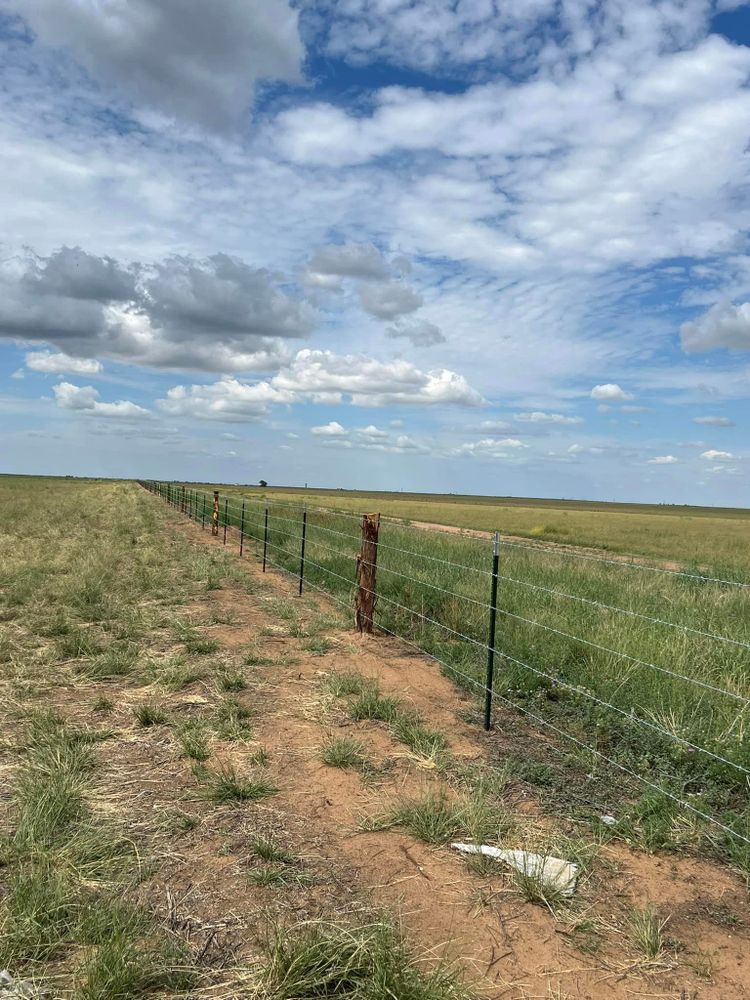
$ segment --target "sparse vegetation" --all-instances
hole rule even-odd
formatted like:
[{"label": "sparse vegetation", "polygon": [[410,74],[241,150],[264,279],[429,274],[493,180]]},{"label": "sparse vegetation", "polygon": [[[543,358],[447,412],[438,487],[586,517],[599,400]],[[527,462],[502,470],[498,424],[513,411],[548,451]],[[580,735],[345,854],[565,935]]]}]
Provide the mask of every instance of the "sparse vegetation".
[{"label": "sparse vegetation", "polygon": [[365,765],[364,747],[360,740],[352,737],[340,737],[329,740],[321,749],[321,760],[329,766],[345,769],[360,769]]},{"label": "sparse vegetation", "polygon": [[206,797],[217,803],[228,803],[234,801],[255,801],[276,794],[278,790],[267,778],[254,778],[239,774],[234,766],[230,764],[224,764],[214,769],[206,769],[204,778]]}]

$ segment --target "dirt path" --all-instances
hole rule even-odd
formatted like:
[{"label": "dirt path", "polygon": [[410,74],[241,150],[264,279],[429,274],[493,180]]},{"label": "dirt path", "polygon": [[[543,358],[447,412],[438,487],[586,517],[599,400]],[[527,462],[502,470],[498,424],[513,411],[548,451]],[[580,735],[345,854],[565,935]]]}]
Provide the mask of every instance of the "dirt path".
[{"label": "dirt path", "polygon": [[[503,871],[476,874],[448,847],[427,845],[397,828],[363,833],[360,822],[402,797],[430,790],[455,797],[455,788],[432,765],[397,742],[383,723],[350,721],[345,702],[326,693],[322,681],[335,672],[360,672],[419,712],[426,724],[445,733],[455,759],[491,769],[503,750],[503,728],[518,724],[500,715],[498,733],[487,736],[463,720],[473,705],[429,660],[415,656],[395,640],[363,637],[329,625],[317,649],[306,634],[336,607],[317,597],[299,600],[289,578],[271,571],[263,578],[251,547],[242,561],[243,580],[208,593],[190,612],[218,622],[203,629],[221,645],[223,661],[242,673],[246,686],[234,696],[252,714],[253,735],[247,742],[216,741],[209,768],[221,762],[257,772],[260,750],[268,755],[263,771],[280,790],[262,801],[217,806],[201,796],[199,775],[179,752],[173,727],[136,728],[132,708],[147,697],[161,697],[174,723],[207,718],[224,696],[210,679],[197,680],[170,694],[117,682],[108,684],[117,736],[107,755],[105,776],[113,805],[154,845],[159,865],[142,892],[174,926],[193,936],[211,966],[252,959],[266,930],[269,913],[296,920],[389,908],[398,912],[408,936],[435,955],[459,960],[482,996],[515,1000],[630,1000],[634,997],[733,1000],[750,996],[750,931],[745,892],[738,879],[712,864],[679,857],[646,856],[613,844],[601,848],[570,909],[555,916],[546,908],[526,902]],[[646,961],[632,945],[628,928],[628,908],[651,901],[668,920],[669,948],[658,961]],[[354,735],[364,743],[372,777],[324,765],[319,748],[333,735]],[[259,837],[272,838],[297,859],[287,884],[257,884],[264,867],[252,851]],[[504,795],[520,821],[517,839],[546,823],[532,793],[511,782]],[[66,712],[85,713],[103,685],[94,683],[62,694]],[[175,513],[170,520],[186,542],[203,547],[223,544]],[[253,665],[245,662],[260,652],[275,663]]]}]

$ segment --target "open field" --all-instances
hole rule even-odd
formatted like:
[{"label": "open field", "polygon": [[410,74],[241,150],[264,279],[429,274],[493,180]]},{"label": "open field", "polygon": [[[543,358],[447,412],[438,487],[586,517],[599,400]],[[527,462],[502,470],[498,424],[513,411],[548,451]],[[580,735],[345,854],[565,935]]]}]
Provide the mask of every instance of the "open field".
[{"label": "open field", "polygon": [[[624,771],[617,780],[637,802],[629,809],[633,825],[646,830],[650,845],[688,844],[750,868],[750,815],[747,778],[750,773],[750,589],[721,582],[723,578],[686,574],[543,547],[506,543],[501,546],[497,609],[495,698],[567,740],[569,753],[596,769],[605,761]],[[380,526],[376,625],[436,657],[448,675],[479,696],[484,683],[489,621],[491,551],[488,541],[467,535],[424,530],[387,520]],[[359,542],[357,517],[310,507],[307,513],[305,578],[309,586],[331,594],[343,607],[351,607]],[[268,505],[268,551],[270,562],[296,574],[299,568],[302,509],[291,505],[250,500],[245,502],[245,533],[260,544]],[[220,516],[238,528],[243,514],[239,502],[224,490]],[[211,493],[198,495],[210,510]]]},{"label": "open field", "polygon": [[[223,486],[230,493],[283,503],[307,503],[314,506],[359,512],[376,511],[385,516],[412,522],[428,522],[460,528],[493,532],[568,545],[593,547],[606,551],[680,563],[687,566],[709,566],[719,571],[717,575],[733,574],[750,580],[750,509],[644,505],[537,499],[325,490],[297,490],[293,489]],[[187,484],[203,489],[207,484]]]},{"label": "open field", "polygon": [[[348,593],[309,591],[301,600],[286,575],[259,572],[257,543],[246,538],[245,559],[238,559],[238,532],[230,524],[226,544],[132,483],[8,479],[0,483],[2,726],[3,815],[0,842],[0,965],[20,979],[39,982],[52,996],[90,1000],[190,996],[299,1000],[327,995],[363,1000],[628,999],[636,995],[740,1000],[750,988],[750,934],[746,905],[746,858],[656,796],[644,801],[637,786],[528,720],[511,704],[498,704],[492,734],[479,730],[477,698],[399,640],[353,634]],[[446,846],[459,838],[564,856],[581,866],[575,893],[567,899],[537,876],[458,856]],[[553,710],[588,737],[590,721],[578,699],[520,676],[499,680],[511,703]],[[710,586],[667,592],[673,611],[707,623],[748,622]],[[725,794],[725,820],[739,808],[740,794],[721,773],[692,771],[683,792],[694,802]],[[603,716],[597,745],[635,757],[636,742]],[[435,545],[460,545],[467,566],[484,567],[488,548],[475,540],[441,535]],[[727,717],[705,700],[706,734],[729,752]],[[297,562],[289,525],[273,526],[274,561]],[[695,659],[701,676],[738,677],[728,659],[715,668],[707,653]],[[399,622],[416,641],[440,641],[412,612]],[[329,515],[317,527],[350,534],[354,522]],[[599,596],[617,579],[613,565],[590,585]],[[311,526],[310,559],[342,558],[324,550]],[[638,745],[647,774],[658,753],[643,737]],[[454,621],[470,629],[481,624],[457,603]],[[426,585],[408,599],[431,611]],[[665,598],[646,575],[646,601]],[[581,669],[585,653],[578,647],[565,668]],[[687,768],[692,757],[679,749],[669,763]],[[470,570],[450,584],[469,593]],[[423,583],[450,582],[433,570]],[[604,813],[617,815],[615,828],[601,824]]]}]

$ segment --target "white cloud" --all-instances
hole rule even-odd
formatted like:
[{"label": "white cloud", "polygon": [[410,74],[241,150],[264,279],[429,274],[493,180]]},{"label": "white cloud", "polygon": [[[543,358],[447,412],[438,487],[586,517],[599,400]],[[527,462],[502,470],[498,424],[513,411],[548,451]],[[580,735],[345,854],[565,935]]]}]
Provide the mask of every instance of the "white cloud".
[{"label": "white cloud", "polygon": [[151,415],[148,410],[130,401],[122,400],[110,403],[100,401],[98,391],[92,386],[79,387],[64,381],[54,385],[53,390],[57,406],[61,408],[106,417],[130,419],[147,417]]},{"label": "white cloud", "polygon": [[358,429],[357,433],[365,437],[373,439],[383,439],[389,437],[388,432],[380,429],[374,425],[369,425],[363,428]]},{"label": "white cloud", "polygon": [[700,457],[707,460],[712,461],[720,460],[721,461],[734,459],[734,455],[732,453],[725,451],[713,449],[709,449],[709,450],[702,452]]},{"label": "white cloud", "polygon": [[42,373],[63,374],[95,375],[101,372],[103,367],[99,361],[89,358],[79,358],[71,357],[63,353],[55,353],[48,351],[28,352],[25,357],[25,364],[28,369]]},{"label": "white cloud", "polygon": [[684,323],[681,328],[681,340],[683,349],[687,352],[706,352],[722,348],[737,351],[750,351],[750,301],[735,305],[726,300],[711,307],[704,315],[693,321]]},{"label": "white cloud", "polygon": [[670,455],[666,455],[662,456],[658,456],[648,460],[647,464],[662,465],[668,465],[677,463],[678,459],[674,456]]},{"label": "white cloud", "polygon": [[467,442],[454,449],[453,454],[460,456],[466,456],[482,458],[507,458],[510,452],[529,447],[518,439],[510,438],[497,439],[493,438],[485,438],[475,442]]},{"label": "white cloud", "polygon": [[405,360],[382,361],[355,355],[338,355],[329,351],[305,349],[298,352],[293,362],[270,380],[270,384],[278,390],[303,398],[336,402],[343,394],[350,395],[353,405],[378,407],[401,403],[417,405],[446,404],[477,406],[483,403],[481,395],[470,387],[464,377],[452,371],[441,369],[425,372]]},{"label": "white cloud", "polygon": [[304,53],[298,30],[298,13],[284,0],[265,0],[260,5],[239,0],[213,0],[209,5],[201,0],[110,0],[106,3],[81,3],[76,0],[26,0],[17,7],[44,44],[68,48],[79,62],[98,79],[117,88],[138,106],[143,105],[168,115],[214,127],[224,127],[236,121],[251,102],[255,81],[267,79],[299,81]]},{"label": "white cloud", "polygon": [[720,427],[735,427],[735,422],[724,416],[712,415],[708,415],[706,416],[694,417],[692,422],[696,424]]},{"label": "white cloud", "polygon": [[267,381],[247,383],[229,375],[210,385],[174,386],[156,403],[162,411],[175,415],[228,420],[255,420],[267,413],[270,405],[309,402],[337,404],[347,395],[354,406],[379,407],[395,404],[480,406],[483,398],[458,374],[446,369],[424,372],[404,360],[382,361],[355,355],[338,355],[333,352],[305,349],[298,352],[292,362]]},{"label": "white cloud", "polygon": [[157,406],[163,412],[173,416],[183,416],[234,422],[238,421],[257,420],[266,414],[271,403],[293,402],[292,394],[275,389],[266,382],[247,384],[234,377],[226,376],[215,383],[206,385],[176,386],[168,390],[165,398],[157,400]]},{"label": "white cloud", "polygon": [[515,414],[514,419],[520,422],[538,424],[561,425],[576,425],[584,423],[583,418],[575,416],[569,416],[557,413],[550,413],[539,411],[528,412]]},{"label": "white cloud", "polygon": [[335,421],[331,421],[327,425],[315,426],[311,428],[312,435],[335,437],[342,437],[348,434],[348,430],[344,428],[341,424]]},{"label": "white cloud", "polygon": [[592,389],[590,394],[591,398],[596,400],[617,401],[615,402],[632,400],[634,395],[625,391],[618,385],[613,383],[598,384]]}]

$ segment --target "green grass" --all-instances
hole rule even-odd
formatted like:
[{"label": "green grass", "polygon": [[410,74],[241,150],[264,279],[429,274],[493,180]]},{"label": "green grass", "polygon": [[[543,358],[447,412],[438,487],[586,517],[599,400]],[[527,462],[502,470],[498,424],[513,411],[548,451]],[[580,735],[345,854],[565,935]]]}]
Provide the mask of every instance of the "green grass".
[{"label": "green grass", "polygon": [[344,769],[362,769],[365,764],[364,747],[360,740],[352,737],[331,738],[320,750],[321,761],[329,766]]},{"label": "green grass", "polygon": [[643,908],[634,908],[630,913],[628,921],[632,940],[635,946],[644,957],[650,960],[654,960],[660,957],[664,949],[664,943],[663,932],[670,918],[661,919],[654,905],[650,904]]},{"label": "green grass", "polygon": [[269,1000],[312,1000],[324,997],[345,997],[351,1000],[448,1000],[470,1000],[471,994],[462,984],[455,971],[444,965],[433,966],[432,971],[425,971],[424,964],[418,963],[400,935],[391,924],[383,922],[359,927],[351,927],[322,923],[312,923],[293,930],[278,928],[271,938],[266,959],[261,968],[260,995]]},{"label": "green grass", "polygon": [[215,713],[214,731],[219,738],[228,741],[248,741],[252,736],[252,728],[248,721],[251,716],[251,711],[236,698],[226,697],[219,705]]},{"label": "green grass", "polygon": [[[746,591],[687,576],[650,571],[637,564],[574,557],[546,543],[557,535],[564,541],[671,559],[689,571],[722,579],[747,578],[750,562],[740,535],[747,530],[748,512],[732,512],[714,521],[711,511],[679,512],[659,508],[646,511],[600,505],[557,506],[565,523],[558,522],[554,504],[543,503],[523,531],[539,536],[539,545],[502,545],[496,640],[495,717],[525,732],[541,728],[552,741],[553,753],[525,765],[527,777],[548,800],[557,794],[561,809],[572,804],[580,816],[596,811],[622,813],[642,796],[647,803],[655,792],[637,778],[684,799],[742,834],[750,827],[750,812],[742,768],[750,768],[750,730],[742,701],[750,686],[750,621]],[[432,499],[364,495],[345,498],[352,509],[372,509],[374,496],[383,513],[396,513],[402,520],[381,522],[376,623],[438,659],[445,674],[476,697],[485,675],[492,557],[489,539],[415,528],[402,519],[437,520],[437,515],[418,508]],[[358,519],[348,513],[314,508],[316,497],[308,493],[307,580],[347,604],[352,600],[359,540]],[[750,871],[750,848],[706,823],[675,822],[665,803],[662,844],[718,855]],[[410,744],[408,723],[396,723],[399,707],[362,678],[332,675],[326,684],[333,695],[353,695],[352,718],[385,721]],[[475,498],[462,509],[456,498],[441,498],[434,504],[461,526],[522,533],[522,526],[502,518],[527,516],[519,505],[488,504],[493,520],[482,522],[483,503]],[[269,538],[276,561],[293,573],[298,566],[295,509],[269,495],[272,516]],[[441,753],[441,737],[415,731],[410,745],[426,757]],[[693,744],[730,761],[728,765],[691,748]],[[563,785],[575,771],[573,803]],[[722,642],[698,633],[725,635],[740,644]],[[637,837],[645,824],[634,824]]]},{"label": "green grass", "polygon": [[209,759],[211,754],[209,742],[205,727],[197,723],[190,723],[183,726],[177,734],[183,755],[197,762],[202,763]]},{"label": "green grass", "polygon": [[205,796],[212,801],[220,804],[233,802],[256,801],[276,794],[278,790],[267,778],[256,779],[239,774],[234,766],[226,764],[213,770],[207,769],[205,776]]},{"label": "green grass", "polygon": [[150,702],[145,702],[135,708],[133,713],[139,725],[143,727],[150,727],[163,724],[167,721],[167,715],[162,707]]}]

